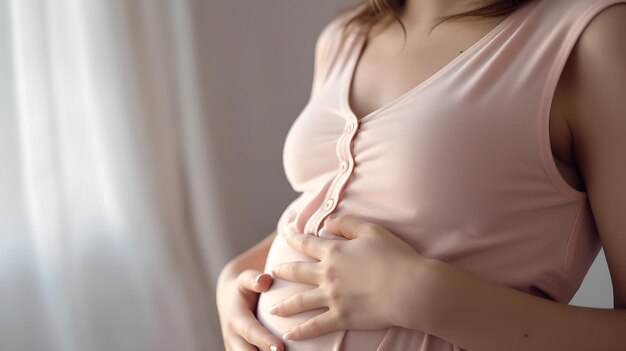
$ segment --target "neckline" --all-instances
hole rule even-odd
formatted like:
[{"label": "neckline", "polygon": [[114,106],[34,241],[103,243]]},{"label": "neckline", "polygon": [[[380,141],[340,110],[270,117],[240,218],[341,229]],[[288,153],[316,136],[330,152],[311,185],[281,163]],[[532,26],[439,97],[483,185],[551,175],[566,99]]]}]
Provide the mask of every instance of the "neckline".
[{"label": "neckline", "polygon": [[341,91],[341,107],[347,116],[358,123],[365,122],[374,118],[387,109],[392,107],[408,97],[414,94],[456,66],[462,60],[471,55],[482,46],[490,43],[492,39],[505,30],[511,22],[516,13],[520,12],[523,6],[511,13],[486,34],[432,75],[425,80],[410,89],[398,97],[363,116],[358,118],[350,105],[350,95],[358,62],[363,52],[367,37],[367,31],[359,31],[352,34],[357,36],[354,46],[354,50],[348,53],[349,64],[346,69],[347,73]]}]

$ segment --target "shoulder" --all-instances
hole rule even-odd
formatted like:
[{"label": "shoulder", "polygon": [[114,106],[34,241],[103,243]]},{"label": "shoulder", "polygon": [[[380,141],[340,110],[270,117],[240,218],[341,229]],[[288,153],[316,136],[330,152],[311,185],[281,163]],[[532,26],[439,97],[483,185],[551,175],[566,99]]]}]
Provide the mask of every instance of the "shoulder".
[{"label": "shoulder", "polygon": [[311,94],[315,94],[324,80],[332,64],[331,59],[332,53],[335,49],[336,40],[335,40],[340,28],[340,18],[335,18],[324,26],[318,35],[315,43],[314,58],[314,72],[312,89]]},{"label": "shoulder", "polygon": [[315,48],[316,56],[324,56],[330,49],[332,39],[339,30],[340,24],[339,17],[337,17],[325,24],[321,31],[317,36]]},{"label": "shoulder", "polygon": [[600,50],[610,50],[607,54],[615,53],[622,54],[626,45],[626,41],[623,40],[623,34],[626,30],[626,1],[615,3],[611,1],[603,1],[608,5],[601,8],[593,17],[586,26],[579,39],[579,54],[588,57],[592,51]]},{"label": "shoulder", "polygon": [[325,24],[317,36],[315,44],[315,52],[314,56],[315,63],[313,85],[312,93],[316,92],[324,80],[332,65],[340,48],[344,32],[344,25],[358,10],[362,9],[363,4],[359,4],[341,10],[335,17]]},{"label": "shoulder", "polygon": [[[590,21],[579,38],[576,49],[573,54],[572,86],[569,91],[572,95],[571,102],[575,107],[567,118],[571,133],[574,154],[584,179],[594,217],[605,252],[610,272],[626,272],[626,223],[623,219],[623,210],[626,206],[626,167],[623,154],[626,149],[626,70],[626,41],[621,37],[626,31],[626,4],[607,0],[600,0],[600,3],[613,4],[602,8]],[[615,308],[626,308],[626,276],[615,274],[612,278]]]},{"label": "shoulder", "polygon": [[[604,8],[595,15],[584,28],[572,53],[571,82],[570,90],[573,100],[581,104],[570,117],[573,125],[581,124],[583,119],[592,118],[611,106],[617,111],[606,111],[610,115],[620,112],[623,117],[626,110],[626,97],[624,93],[626,86],[626,42],[623,38],[623,33],[626,33],[626,2],[613,4]],[[585,128],[579,128],[579,132],[585,132]]]},{"label": "shoulder", "polygon": [[330,53],[334,44],[337,44],[339,37],[343,32],[344,25],[352,16],[362,9],[367,3],[356,4],[339,11],[330,21],[325,24],[316,39],[316,55],[323,57]]}]

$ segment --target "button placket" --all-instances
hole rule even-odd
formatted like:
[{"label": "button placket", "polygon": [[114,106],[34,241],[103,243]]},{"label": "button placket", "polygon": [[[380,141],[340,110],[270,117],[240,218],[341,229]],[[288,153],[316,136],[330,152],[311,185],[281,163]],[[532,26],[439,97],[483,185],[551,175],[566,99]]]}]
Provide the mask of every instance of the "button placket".
[{"label": "button placket", "polygon": [[350,121],[347,125],[345,129],[345,133],[347,134],[351,132],[355,129],[356,123],[355,121]]},{"label": "button placket", "polygon": [[340,165],[340,169],[342,173],[344,173],[348,170],[349,164],[348,166],[348,161],[343,160]]},{"label": "button placket", "polygon": [[323,207],[327,210],[329,210],[332,206],[334,204],[334,200],[332,199],[328,199],[325,204],[325,207]]},{"label": "button placket", "polygon": [[328,215],[334,211],[338,204],[339,197],[349,178],[352,173],[354,161],[352,153],[351,146],[353,140],[358,126],[358,121],[352,120],[345,125],[343,135],[339,138],[337,148],[340,160],[337,174],[331,185],[328,189],[322,205],[313,215],[310,222],[312,225],[312,232],[319,237],[318,231],[321,223]]}]

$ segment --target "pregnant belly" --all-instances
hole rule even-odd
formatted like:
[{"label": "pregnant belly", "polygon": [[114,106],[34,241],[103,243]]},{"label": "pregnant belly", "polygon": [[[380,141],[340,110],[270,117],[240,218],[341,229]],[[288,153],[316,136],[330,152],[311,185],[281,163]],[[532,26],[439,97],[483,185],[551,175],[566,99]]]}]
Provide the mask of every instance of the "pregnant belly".
[{"label": "pregnant belly", "polygon": [[[256,314],[257,318],[270,332],[279,337],[293,327],[301,324],[317,315],[328,311],[326,307],[310,310],[287,316],[276,316],[269,313],[271,306],[305,290],[316,288],[317,286],[289,281],[275,277],[271,287],[267,291],[260,294],[257,306]],[[321,350],[336,351],[376,351],[387,333],[387,329],[379,330],[339,330],[307,339],[291,341],[287,340],[283,341],[287,351],[317,351]],[[303,254],[289,245],[280,233],[275,238],[269,250],[264,272],[270,273],[272,267],[280,263],[298,261],[316,261],[315,259]]]}]

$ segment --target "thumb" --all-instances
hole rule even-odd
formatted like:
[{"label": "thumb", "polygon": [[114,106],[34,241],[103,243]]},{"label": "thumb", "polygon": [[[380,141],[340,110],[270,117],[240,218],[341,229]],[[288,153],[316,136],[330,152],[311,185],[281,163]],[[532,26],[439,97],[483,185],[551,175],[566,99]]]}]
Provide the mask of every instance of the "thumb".
[{"label": "thumb", "polygon": [[333,219],[325,224],[325,230],[330,232],[336,235],[340,235],[348,239],[354,239],[365,236],[368,234],[371,223],[350,215],[343,215],[343,216]]},{"label": "thumb", "polygon": [[249,290],[260,293],[265,291],[272,285],[273,278],[270,274],[261,272],[257,270],[250,269],[246,269],[239,274],[237,279],[239,287],[243,290]]}]

